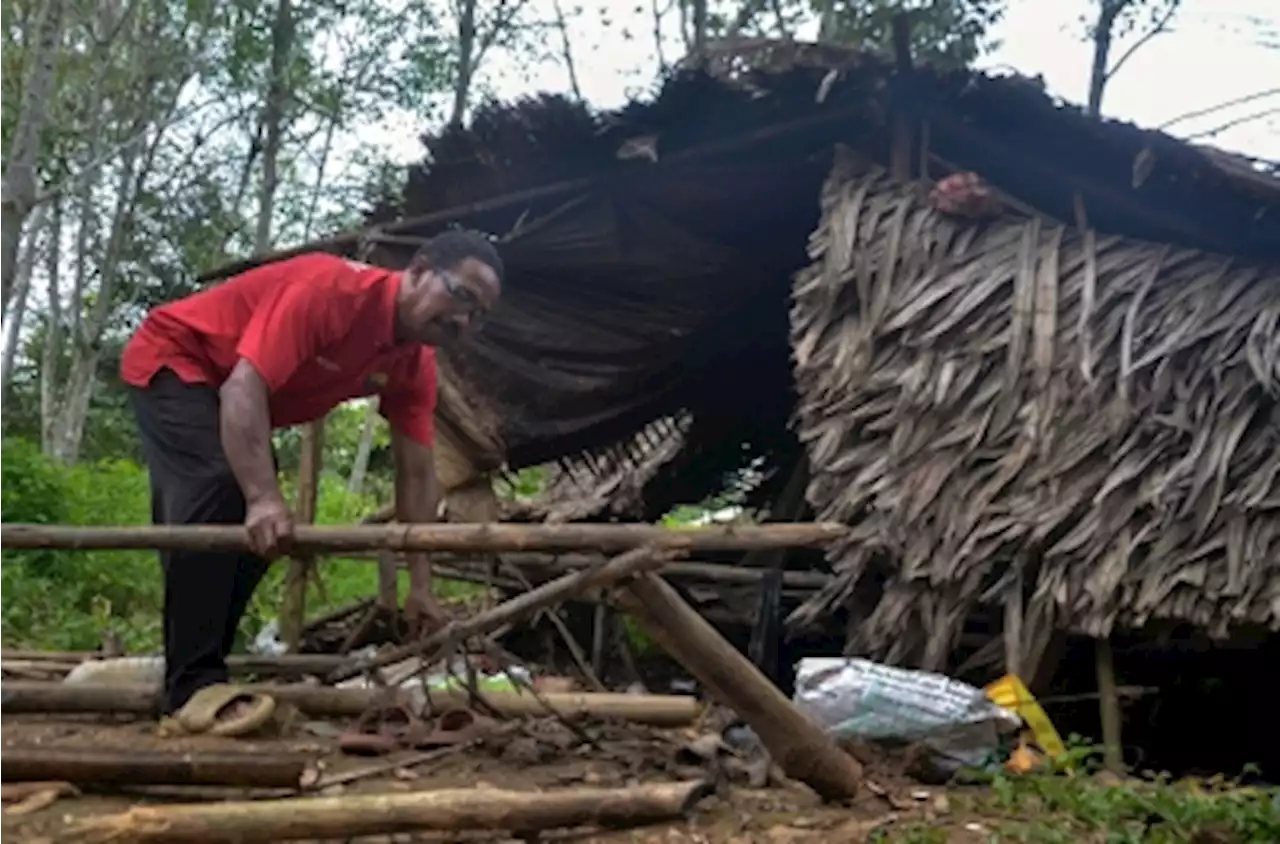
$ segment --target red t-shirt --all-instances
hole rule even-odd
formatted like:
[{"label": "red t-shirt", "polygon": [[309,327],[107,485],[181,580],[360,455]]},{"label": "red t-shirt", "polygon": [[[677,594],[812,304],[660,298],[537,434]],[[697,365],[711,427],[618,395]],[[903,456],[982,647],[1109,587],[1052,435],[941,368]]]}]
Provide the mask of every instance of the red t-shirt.
[{"label": "red t-shirt", "polygon": [[122,352],[121,379],[135,387],[146,387],[159,369],[170,368],[185,383],[222,384],[240,358],[246,358],[267,382],[272,425],[279,428],[316,420],[347,399],[379,393],[381,414],[399,431],[425,446],[433,444],[437,381],[435,349],[418,343],[396,345],[393,313],[401,274],[322,253],[311,253],[252,269],[205,291],[152,310]]}]

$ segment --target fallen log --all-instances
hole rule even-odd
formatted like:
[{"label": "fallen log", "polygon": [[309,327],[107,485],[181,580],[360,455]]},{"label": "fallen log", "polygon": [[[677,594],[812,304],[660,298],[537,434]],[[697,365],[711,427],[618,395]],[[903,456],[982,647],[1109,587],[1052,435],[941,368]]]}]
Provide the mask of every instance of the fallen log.
[{"label": "fallen log", "polygon": [[351,660],[348,666],[338,669],[329,676],[329,681],[335,683],[358,675],[366,671],[417,656],[432,655],[474,636],[482,636],[504,626],[524,621],[541,609],[564,601],[589,590],[608,586],[628,576],[665,565],[670,559],[671,553],[660,553],[651,547],[645,546],[624,553],[599,565],[569,573],[469,618],[453,622],[419,642],[391,649],[373,657],[358,657]]},{"label": "fallen log", "polygon": [[[155,713],[160,690],[155,684],[67,684],[52,682],[12,681],[0,686],[1,711],[7,714],[40,713],[123,713],[149,715]],[[701,704],[692,696],[666,695],[636,695],[605,693],[547,693],[540,695],[554,711],[568,718],[618,719],[658,726],[682,726],[693,722],[701,712]],[[268,694],[313,716],[352,717],[361,715],[385,694],[381,689],[339,688],[293,684],[247,684],[245,689]],[[492,691],[484,693],[484,700],[506,717],[547,714],[544,705],[530,693]],[[465,690],[432,691],[430,701],[438,708],[469,703]]]},{"label": "fallen log", "polygon": [[97,784],[142,785],[217,785],[270,788],[298,788],[309,763],[308,757],[294,754],[275,756],[258,752],[251,753],[199,752],[144,752],[124,750],[87,750],[46,746],[36,747],[6,746],[0,757],[0,779],[6,781],[61,781],[78,785]]},{"label": "fallen log", "polygon": [[711,694],[735,711],[757,734],[774,760],[787,775],[809,786],[826,800],[844,800],[854,797],[862,782],[862,765],[842,750],[811,720],[803,714],[739,651],[702,618],[660,576],[644,573],[616,591],[615,599],[622,609],[636,618],[649,635],[708,689]]},{"label": "fallen log", "polygon": [[[373,550],[487,552],[587,549],[613,554],[647,545],[663,551],[726,551],[784,547],[823,546],[845,535],[849,528],[835,523],[782,523],[684,528],[669,528],[645,524],[397,524],[341,527],[301,525],[296,528],[290,554],[318,554]],[[194,525],[159,525],[116,527],[94,527],[28,524],[0,524],[0,547],[7,549],[71,549],[90,550],[131,549],[247,551],[247,532],[240,526]]]},{"label": "fallen log", "polygon": [[85,819],[68,828],[68,833],[81,842],[139,841],[196,842],[233,840],[243,842],[313,839],[347,839],[360,836],[428,831],[500,830],[516,834],[589,825],[618,828],[686,817],[700,800],[713,790],[705,781],[640,785],[616,789],[579,788],[545,792],[524,792],[494,789],[465,789],[181,805],[137,807],[119,814]]}]

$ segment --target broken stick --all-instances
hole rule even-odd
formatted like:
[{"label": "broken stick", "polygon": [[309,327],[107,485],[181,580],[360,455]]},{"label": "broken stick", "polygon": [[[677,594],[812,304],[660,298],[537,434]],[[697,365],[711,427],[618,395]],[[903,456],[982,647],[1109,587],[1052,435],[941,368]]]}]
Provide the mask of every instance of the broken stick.
[{"label": "broken stick", "polygon": [[9,747],[0,756],[0,778],[6,782],[21,781],[60,781],[76,784],[107,783],[119,785],[225,785],[262,788],[299,787],[309,762],[308,757],[295,754],[273,756],[261,753],[193,752],[144,752],[125,750],[88,750],[54,747]]},{"label": "broken stick", "polygon": [[640,622],[646,632],[724,704],[732,708],[754,730],[775,761],[788,776],[805,783],[826,800],[842,800],[854,797],[862,782],[862,767],[785,697],[743,654],[691,608],[669,584],[655,574],[642,574],[616,592],[617,603]]},{"label": "broken stick", "polygon": [[375,668],[392,664],[416,656],[431,656],[474,636],[485,635],[504,625],[524,621],[541,609],[566,600],[593,588],[607,586],[633,574],[658,568],[671,560],[674,554],[659,552],[652,547],[647,546],[629,551],[606,562],[567,574],[467,619],[451,622],[440,630],[419,642],[391,649],[373,657],[362,657],[351,660],[348,665],[333,672],[327,680],[332,683],[340,682]]},{"label": "broken stick", "polygon": [[382,794],[140,807],[115,815],[85,819],[67,830],[79,842],[133,841],[198,842],[233,840],[243,842],[313,839],[346,839],[362,836],[414,831],[502,830],[517,834],[592,824],[604,827],[634,826],[685,817],[713,788],[703,781],[641,785],[617,789],[576,788],[549,792],[524,792],[494,789],[456,789],[397,794]]}]

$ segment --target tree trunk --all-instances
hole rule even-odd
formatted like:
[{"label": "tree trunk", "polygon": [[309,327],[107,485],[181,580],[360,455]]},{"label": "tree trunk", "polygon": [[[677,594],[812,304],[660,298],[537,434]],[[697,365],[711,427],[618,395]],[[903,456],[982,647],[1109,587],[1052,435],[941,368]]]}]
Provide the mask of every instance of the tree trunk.
[{"label": "tree trunk", "polygon": [[378,409],[378,397],[370,397],[363,423],[361,435],[351,469],[348,481],[348,492],[354,496],[361,495],[373,447],[374,431]]},{"label": "tree trunk", "polygon": [[[99,266],[99,285],[95,293],[92,310],[86,319],[81,320],[80,332],[70,335],[73,344],[69,375],[54,418],[51,456],[67,465],[77,462],[101,356],[101,339],[114,309],[120,259],[132,226],[133,211],[150,163],[140,170],[138,144],[133,144],[124,149],[111,228],[105,251]],[[135,134],[143,130],[148,121],[139,115],[130,131]],[[72,301],[78,313],[82,313],[84,301]]]},{"label": "tree trunk", "polygon": [[1108,70],[1114,25],[1118,16],[1128,4],[1130,0],[1099,0],[1098,16],[1093,33],[1093,52],[1088,93],[1087,112],[1090,116],[1100,117],[1102,100],[1108,78]]},{"label": "tree trunk", "polygon": [[15,358],[19,344],[22,326],[26,311],[35,264],[38,258],[38,248],[46,207],[40,205],[32,216],[25,248],[15,274],[14,287],[9,302],[9,307],[5,315],[3,352],[0,361],[0,394],[7,394]]},{"label": "tree trunk", "polygon": [[453,127],[461,127],[464,118],[475,68],[476,28],[476,8],[478,0],[460,0],[458,11],[458,63],[454,89],[454,96],[449,125]]},{"label": "tree trunk", "polygon": [[44,0],[40,5],[23,81],[23,96],[3,178],[0,201],[0,310],[7,311],[17,273],[17,261],[23,228],[34,207],[37,196],[37,175],[43,131],[48,118],[63,27],[63,0]]},{"label": "tree trunk", "polygon": [[55,199],[51,209],[51,242],[46,254],[46,270],[47,296],[42,358],[40,365],[40,412],[42,453],[52,454],[53,429],[58,397],[58,370],[63,332],[63,322],[60,283],[62,218],[62,199]]},{"label": "tree trunk", "polygon": [[554,11],[556,18],[556,24],[560,34],[562,53],[569,79],[571,89],[575,99],[580,101],[583,99],[573,58],[567,24],[563,11],[558,0],[554,0]]},{"label": "tree trunk", "polygon": [[286,78],[288,58],[292,40],[292,17],[290,0],[279,0],[272,36],[272,48],[269,85],[264,108],[263,124],[265,129],[262,177],[260,188],[259,209],[254,246],[254,254],[261,255],[270,251],[275,197],[278,185],[278,163],[285,106],[288,93]]}]

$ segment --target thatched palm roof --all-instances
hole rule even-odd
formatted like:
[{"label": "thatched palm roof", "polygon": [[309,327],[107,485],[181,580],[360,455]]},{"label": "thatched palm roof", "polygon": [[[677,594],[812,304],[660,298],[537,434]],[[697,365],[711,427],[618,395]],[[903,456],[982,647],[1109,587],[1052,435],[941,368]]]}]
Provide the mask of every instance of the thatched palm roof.
[{"label": "thatched palm roof", "polygon": [[853,648],[939,668],[959,637],[962,621],[978,606],[1020,605],[1021,636],[1033,658],[1054,627],[1096,636],[1162,619],[1187,621],[1223,637],[1240,624],[1280,627],[1280,266],[1014,218],[981,227],[940,216],[913,190],[841,154],[822,192],[823,219],[809,243],[814,263],[797,277],[792,321],[801,432],[814,470],[809,495],[820,519],[847,522],[855,531],[831,554],[839,578],[794,617],[801,625],[852,599],[861,606]]},{"label": "thatched palm roof", "polygon": [[[511,279],[499,313],[473,348],[447,362],[499,422],[506,456],[515,466],[541,462],[623,441],[654,420],[683,412],[740,421],[758,418],[762,405],[778,410],[768,429],[790,412],[790,375],[777,351],[788,335],[785,314],[788,278],[805,263],[802,243],[817,223],[816,201],[834,142],[845,142],[882,161],[888,154],[891,110],[904,108],[927,129],[931,176],[953,168],[978,171],[1002,192],[1054,219],[1072,220],[1078,194],[1098,231],[1260,259],[1280,257],[1280,190],[1275,179],[1164,135],[1122,123],[1089,119],[1074,107],[1056,102],[1023,77],[920,70],[906,78],[875,57],[803,45],[754,45],[748,61],[718,58],[712,73],[681,72],[665,82],[653,98],[604,115],[554,95],[479,108],[470,127],[427,139],[428,161],[413,169],[401,197],[380,207],[370,222],[397,228],[394,237],[381,237],[380,261],[405,261],[415,238],[437,231],[449,220],[510,235],[504,251]],[[1135,187],[1135,162],[1146,172]]]},{"label": "thatched palm roof", "polygon": [[[1263,293],[1280,257],[1280,180],[1249,162],[1120,122],[1093,120],[1023,78],[921,69],[905,74],[876,57],[788,44],[757,48],[748,62],[719,56],[711,72],[678,72],[648,100],[605,115],[550,95],[478,109],[471,126],[424,139],[429,151],[397,199],[380,205],[360,239],[386,265],[403,265],[419,240],[454,222],[506,235],[507,286],[501,306],[473,345],[441,357],[456,402],[442,395],[441,414],[490,466],[499,455],[516,467],[599,453],[631,440],[615,461],[591,471],[601,493],[575,519],[645,510],[714,492],[726,472],[760,456],[783,465],[800,449],[790,422],[802,394],[802,431],[816,466],[810,501],[821,510],[861,524],[866,554],[850,545],[836,559],[847,571],[841,587],[796,619],[807,620],[851,596],[871,603],[862,641],[936,661],[975,598],[997,604],[1010,592],[1004,555],[1013,547],[1042,558],[1021,560],[1031,631],[1058,624],[1089,631],[1171,615],[1221,630],[1238,621],[1275,622],[1263,564],[1274,546],[1274,412],[1266,368],[1274,362],[1274,302]],[[954,171],[976,171],[1014,204],[1043,220],[1031,246],[1057,241],[1059,316],[1037,312],[1025,280],[1017,287],[1020,340],[1009,340],[1009,280],[1027,222],[963,231],[869,181],[864,231],[862,266],[892,244],[914,262],[904,273],[801,287],[795,328],[789,320],[793,275],[811,263],[805,242],[850,221],[818,203],[838,143],[881,165],[889,160],[895,115],[904,116],[925,140],[912,177],[927,182]],[[1079,324],[1083,236],[1058,228],[1082,210],[1097,236],[1097,287],[1089,321],[1090,383],[1063,370]],[[862,317],[844,298],[831,299],[844,321],[819,335],[804,314],[837,290],[878,290],[885,298],[861,299],[878,329],[908,342],[903,348],[850,343]],[[676,452],[635,444],[645,425],[684,414],[690,420]],[[1004,398],[994,359],[1010,360],[1010,345],[1039,363]],[[944,381],[954,417],[945,419],[916,386]],[[1079,423],[1029,439],[1013,432],[1050,417]],[[924,462],[908,484],[894,453]],[[859,361],[844,358],[859,348],[877,367],[857,381]],[[876,448],[844,440],[843,425],[858,429]],[[803,359],[827,364],[790,366],[792,334]],[[840,399],[830,399],[831,379],[847,379]],[[883,598],[866,584],[887,577]],[[898,277],[920,296],[904,300]],[[938,631],[922,640],[911,625]],[[891,205],[905,216],[880,219]],[[913,400],[923,417],[908,421]]]}]

